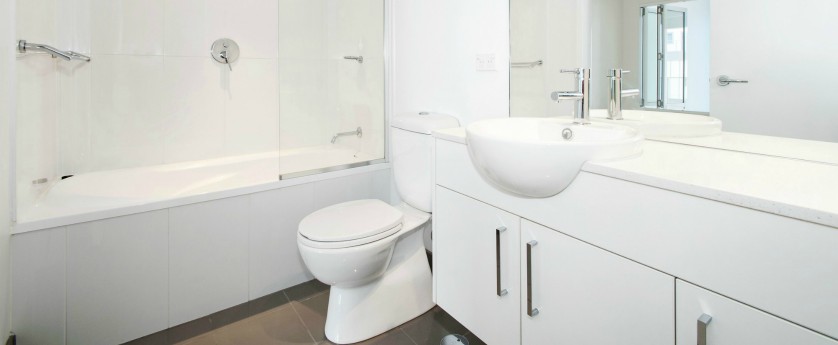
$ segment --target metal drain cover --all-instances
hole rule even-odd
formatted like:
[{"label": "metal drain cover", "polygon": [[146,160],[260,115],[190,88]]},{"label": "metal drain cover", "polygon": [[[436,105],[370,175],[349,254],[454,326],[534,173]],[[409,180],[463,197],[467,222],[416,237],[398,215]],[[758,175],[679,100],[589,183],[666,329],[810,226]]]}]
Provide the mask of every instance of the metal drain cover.
[{"label": "metal drain cover", "polygon": [[444,337],[443,337],[440,343],[440,345],[468,345],[469,343],[467,339],[463,336],[458,334],[450,334]]}]

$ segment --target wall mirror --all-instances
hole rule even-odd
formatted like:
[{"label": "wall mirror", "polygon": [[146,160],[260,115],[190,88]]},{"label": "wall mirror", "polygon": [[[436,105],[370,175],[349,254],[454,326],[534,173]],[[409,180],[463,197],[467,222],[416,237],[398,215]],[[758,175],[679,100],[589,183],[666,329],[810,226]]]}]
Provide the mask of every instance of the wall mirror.
[{"label": "wall mirror", "polygon": [[754,0],[510,0],[510,116],[571,116],[576,108],[572,105],[550,101],[549,92],[574,90],[574,76],[559,73],[562,68],[591,67],[591,109],[607,109],[609,101],[610,83],[606,77],[613,68],[629,70],[622,78],[623,89],[638,89],[638,96],[622,98],[622,109],[665,114],[708,116],[722,120],[722,134],[702,137],[649,137],[656,140],[838,164],[838,100],[833,96],[838,78],[838,46],[834,38],[838,25],[831,17],[838,9],[838,1],[803,0],[794,5],[806,11],[790,11],[786,3]]}]

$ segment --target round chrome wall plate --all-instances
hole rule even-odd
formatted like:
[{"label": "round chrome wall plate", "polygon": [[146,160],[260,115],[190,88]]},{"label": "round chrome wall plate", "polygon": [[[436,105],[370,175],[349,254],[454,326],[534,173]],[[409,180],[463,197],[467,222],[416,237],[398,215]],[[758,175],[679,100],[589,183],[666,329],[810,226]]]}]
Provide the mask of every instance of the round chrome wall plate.
[{"label": "round chrome wall plate", "polygon": [[235,62],[239,58],[240,54],[239,46],[236,42],[231,39],[227,38],[222,38],[217,40],[212,44],[211,51],[211,55],[214,60],[220,63],[225,64],[229,64]]}]

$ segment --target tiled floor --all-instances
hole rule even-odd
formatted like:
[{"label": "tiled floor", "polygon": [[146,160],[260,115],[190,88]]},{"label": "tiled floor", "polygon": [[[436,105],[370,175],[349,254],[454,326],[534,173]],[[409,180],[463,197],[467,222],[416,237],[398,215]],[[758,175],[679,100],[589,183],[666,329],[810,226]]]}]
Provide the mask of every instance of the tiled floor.
[{"label": "tiled floor", "polygon": [[[177,343],[181,345],[254,345],[305,344],[333,344],[325,338],[324,329],[329,296],[328,287],[316,281],[312,281],[288,289],[278,294],[274,294],[271,301],[260,302],[266,307],[259,310],[259,302],[250,304],[248,308],[253,315],[208,331]],[[442,337],[450,333],[464,334],[469,340],[470,344],[485,344],[440,308],[436,307],[423,315],[381,335],[363,342],[359,344],[430,345],[438,345]],[[175,329],[169,329],[169,338],[176,338]]]}]

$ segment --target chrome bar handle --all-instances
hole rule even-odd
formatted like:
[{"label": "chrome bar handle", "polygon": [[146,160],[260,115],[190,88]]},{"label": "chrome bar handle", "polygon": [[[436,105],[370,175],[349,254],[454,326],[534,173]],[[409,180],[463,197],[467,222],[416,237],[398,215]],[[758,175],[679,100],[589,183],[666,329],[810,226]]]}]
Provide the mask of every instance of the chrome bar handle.
[{"label": "chrome bar handle", "polygon": [[532,249],[538,242],[534,240],[527,243],[526,267],[527,275],[526,287],[527,293],[527,314],[531,317],[537,316],[539,312],[538,308],[533,308],[532,297],[533,296],[532,289]]},{"label": "chrome bar handle", "polygon": [[364,61],[364,60],[363,56],[345,56],[342,58],[349,60],[355,60],[359,63],[363,63]]},{"label": "chrome bar handle", "polygon": [[534,67],[543,65],[543,60],[535,60],[537,61],[525,62],[512,62],[509,67],[516,68],[534,68]]},{"label": "chrome bar handle", "polygon": [[337,140],[339,137],[348,136],[356,136],[359,138],[363,137],[363,132],[361,127],[357,127],[354,131],[341,132],[334,134],[331,140],[331,143],[334,144]]},{"label": "chrome bar handle", "polygon": [[720,75],[717,80],[717,84],[721,86],[726,86],[732,83],[748,83],[748,80],[744,80],[730,79],[730,77],[726,75]]},{"label": "chrome bar handle", "polygon": [[508,294],[507,289],[503,289],[501,285],[501,233],[507,230],[507,228],[503,226],[496,228],[496,283],[496,292],[497,296],[503,296]]},{"label": "chrome bar handle", "polygon": [[709,324],[712,320],[711,316],[707,314],[702,314],[697,321],[697,345],[707,345],[707,328]]}]

